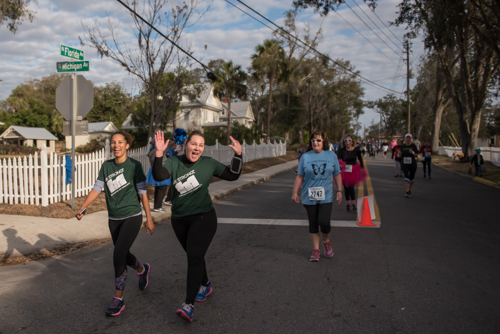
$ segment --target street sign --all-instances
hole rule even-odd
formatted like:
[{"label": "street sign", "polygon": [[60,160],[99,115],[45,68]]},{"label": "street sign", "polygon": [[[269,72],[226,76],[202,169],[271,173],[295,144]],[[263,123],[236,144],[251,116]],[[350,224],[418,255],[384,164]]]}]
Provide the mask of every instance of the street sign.
[{"label": "street sign", "polygon": [[[93,107],[93,85],[81,75],[75,75],[75,79],[77,87],[76,92],[76,110],[77,120],[82,120]],[[73,93],[71,82],[73,77],[65,77],[56,90],[56,108],[67,121],[71,121],[72,109],[72,102],[71,97]]]},{"label": "street sign", "polygon": [[76,59],[79,60],[84,60],[84,51],[73,48],[63,45],[61,45],[60,48],[60,52],[61,56],[63,56]]},{"label": "street sign", "polygon": [[88,71],[90,70],[90,66],[89,61],[76,61],[74,62],[57,62],[56,65],[57,72],[61,73],[62,72],[71,72]]},{"label": "street sign", "polygon": [[[76,136],[83,135],[88,135],[88,121],[86,120],[77,120],[75,126],[75,134]],[[68,136],[72,135],[71,132],[71,126],[70,121],[63,121],[63,135]]]}]

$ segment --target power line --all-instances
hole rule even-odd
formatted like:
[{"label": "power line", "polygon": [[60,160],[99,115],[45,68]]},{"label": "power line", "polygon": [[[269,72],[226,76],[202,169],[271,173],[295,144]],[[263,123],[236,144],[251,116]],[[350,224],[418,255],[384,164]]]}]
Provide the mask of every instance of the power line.
[{"label": "power line", "polygon": [[152,29],[171,43],[176,47],[182,52],[199,64],[206,70],[210,71],[210,69],[204,64],[194,57],[188,52],[174,42],[157,29],[143,18],[136,12],[127,5],[120,0],[116,0],[121,4],[138,18],[142,21]]},{"label": "power line", "polygon": [[384,33],[380,28],[366,13],[358,4],[355,0],[352,0],[356,5],[365,15],[377,28],[383,35],[389,39],[398,49],[400,46],[396,44],[393,40]]},{"label": "power line", "polygon": [[361,17],[351,8],[347,2],[344,2],[347,7],[365,24],[368,28],[370,30],[388,47],[396,54],[400,57],[399,53],[397,52],[393,49],[377,34],[376,33]]},{"label": "power line", "polygon": [[336,13],[348,24],[357,32],[364,38],[373,46],[379,51],[388,59],[394,64],[396,65],[396,63],[391,59],[381,50],[375,45],[359,31],[349,22],[337,11],[334,12]]},{"label": "power line", "polygon": [[367,4],[366,4],[366,0],[363,0],[364,2],[370,9],[375,15],[379,20],[387,29],[402,45],[403,43],[389,28],[381,19],[376,13],[374,9],[373,9]]},{"label": "power line", "polygon": [[[250,10],[277,28],[281,31],[285,33],[317,53],[318,54],[352,74],[360,78],[365,81],[365,83],[369,84],[383,90],[398,94],[400,94],[399,92],[389,89],[374,82],[362,76],[347,68],[341,64],[335,61],[328,56],[323,54],[311,46],[301,40],[297,37],[292,35],[288,32],[271,21],[264,16],[253,9],[241,1],[237,0],[237,1]],[[229,2],[228,0],[224,1]]]}]

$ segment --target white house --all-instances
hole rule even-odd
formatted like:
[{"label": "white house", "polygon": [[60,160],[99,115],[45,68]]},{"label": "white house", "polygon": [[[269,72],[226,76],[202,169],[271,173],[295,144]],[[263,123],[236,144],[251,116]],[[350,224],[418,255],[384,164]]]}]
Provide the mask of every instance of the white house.
[{"label": "white house", "polygon": [[5,143],[12,144],[16,144],[21,146],[36,147],[41,149],[44,144],[47,148],[47,152],[55,152],[55,142],[59,139],[44,128],[16,126],[12,125],[0,135],[0,139]]},{"label": "white house", "polygon": [[[88,143],[93,139],[101,140],[110,137],[112,133],[119,131],[117,127],[111,122],[97,122],[93,123],[88,123],[88,135],[79,135],[75,136],[75,147],[79,147]],[[65,136],[66,146],[67,150],[72,148],[72,141],[71,136]]]},{"label": "white house", "polygon": [[[243,125],[250,129],[255,122],[255,118],[251,105],[249,101],[242,101],[238,102],[231,102],[231,120]],[[223,111],[219,119],[227,123],[228,104],[224,102],[222,103]]]}]

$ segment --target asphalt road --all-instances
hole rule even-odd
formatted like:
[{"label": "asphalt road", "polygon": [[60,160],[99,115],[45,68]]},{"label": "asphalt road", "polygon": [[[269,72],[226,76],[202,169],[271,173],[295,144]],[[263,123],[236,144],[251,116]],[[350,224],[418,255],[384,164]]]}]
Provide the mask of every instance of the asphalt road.
[{"label": "asphalt road", "polygon": [[[152,264],[151,283],[146,291],[138,291],[136,278],[130,271],[125,294],[126,309],[120,317],[107,318],[104,314],[113,294],[112,244],[108,243],[55,258],[0,268],[0,333],[182,333],[186,332],[235,333],[500,333],[500,288],[498,276],[500,272],[500,226],[497,211],[500,204],[500,191],[436,168],[432,172],[432,180],[423,180],[420,165],[412,199],[405,198],[402,179],[393,177],[392,160],[380,157],[367,163],[381,219],[381,228],[333,227],[331,238],[335,256],[313,264],[308,260],[311,250],[307,226],[219,224],[217,234],[207,255],[207,264],[214,291],[207,301],[195,305],[194,322],[188,323],[176,317],[175,311],[183,302],[185,291],[186,260],[168,222],[159,226],[153,238],[142,231],[131,250],[139,259]],[[294,175],[290,172],[244,190],[216,203],[217,216],[228,219],[239,218],[298,220],[306,219],[305,208],[290,201]],[[343,204],[332,209],[332,220],[355,220],[355,215],[343,212]]]}]

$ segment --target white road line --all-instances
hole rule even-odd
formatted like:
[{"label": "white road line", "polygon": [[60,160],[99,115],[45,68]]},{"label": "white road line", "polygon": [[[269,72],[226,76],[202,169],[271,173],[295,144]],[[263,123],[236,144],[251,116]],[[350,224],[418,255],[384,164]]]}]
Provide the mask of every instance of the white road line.
[{"label": "white road line", "polygon": [[[258,219],[236,218],[218,218],[218,223],[225,224],[237,224],[260,225],[270,225],[293,226],[308,226],[308,220],[275,219]],[[361,227],[357,225],[356,221],[341,221],[331,220],[331,226],[338,227],[344,227],[367,228],[380,228],[381,223],[376,221],[372,221],[377,226],[369,227]]]}]

